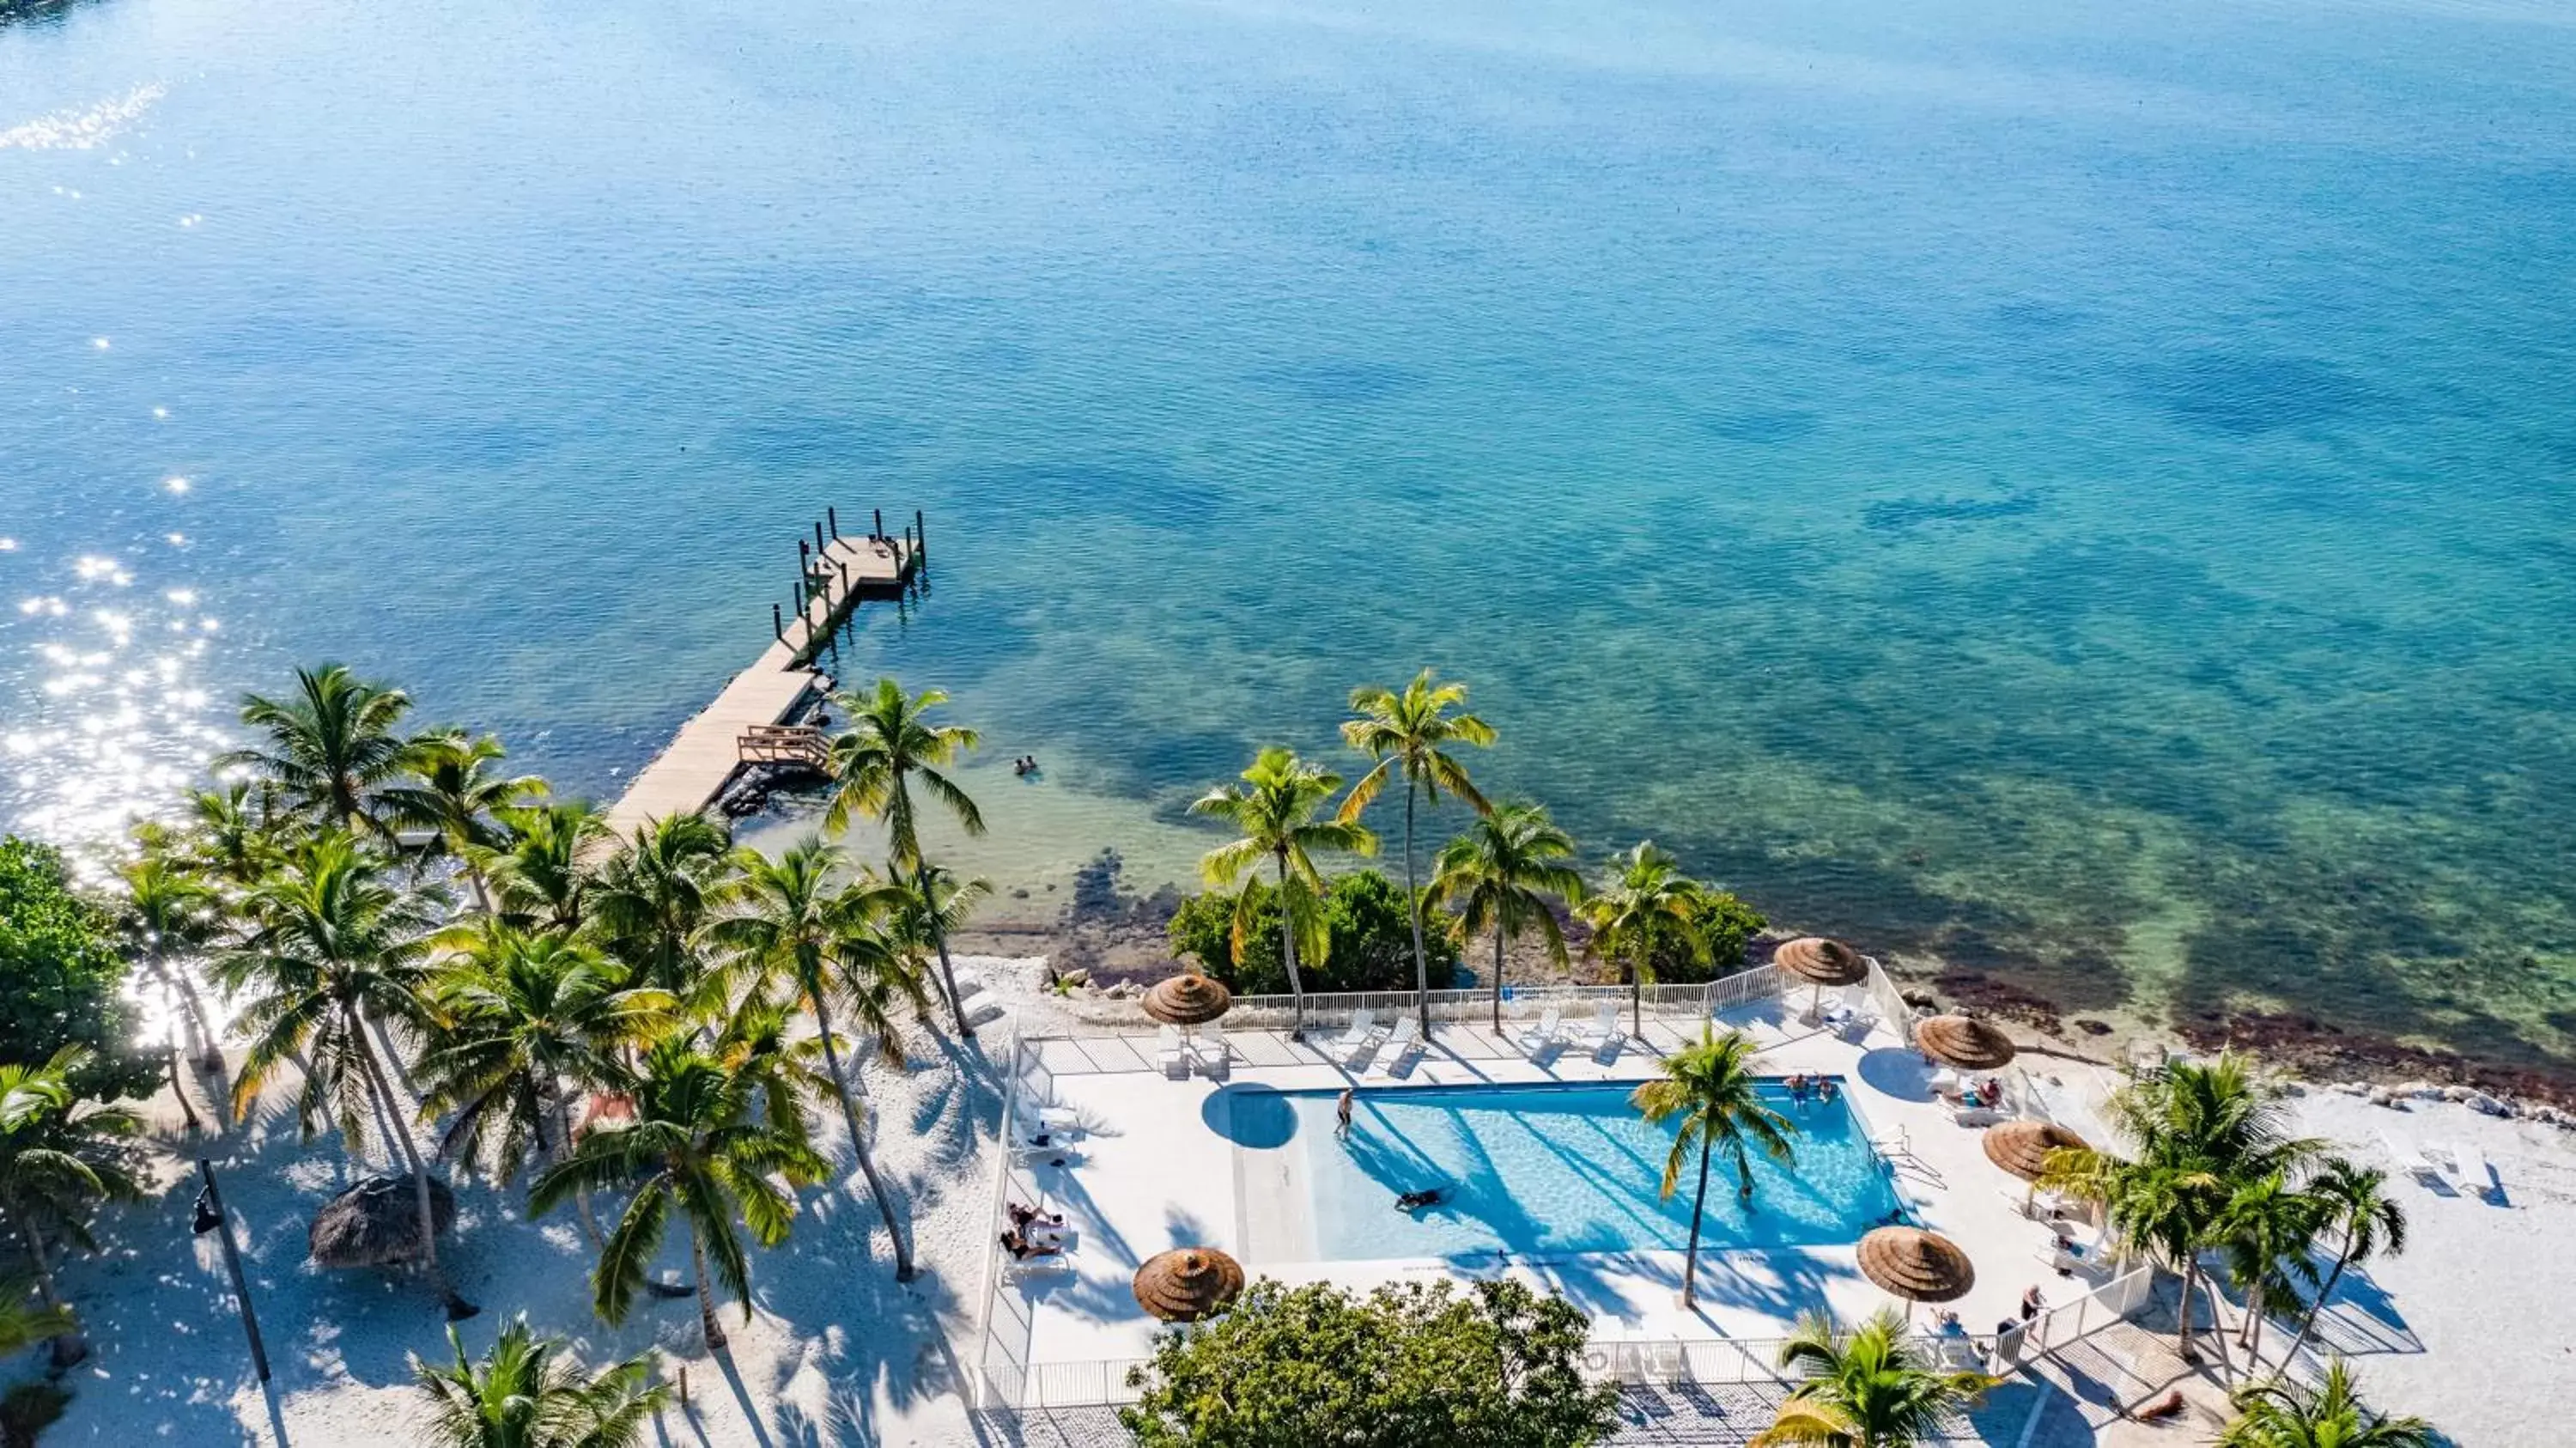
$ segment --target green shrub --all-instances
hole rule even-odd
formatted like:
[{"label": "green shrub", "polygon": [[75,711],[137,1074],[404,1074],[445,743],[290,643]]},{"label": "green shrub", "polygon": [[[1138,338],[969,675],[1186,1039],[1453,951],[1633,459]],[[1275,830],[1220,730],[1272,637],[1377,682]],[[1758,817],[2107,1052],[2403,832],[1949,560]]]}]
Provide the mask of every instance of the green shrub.
[{"label": "green shrub", "polygon": [[1764,915],[1731,893],[1709,886],[1696,893],[1696,912],[1692,927],[1706,947],[1707,959],[1704,964],[1684,940],[1659,947],[1654,956],[1655,979],[1660,983],[1681,984],[1702,982],[1743,971],[1748,943],[1767,925]]},{"label": "green shrub", "polygon": [[1130,1376],[1145,1394],[1119,1416],[1142,1448],[1485,1448],[1579,1448],[1604,1441],[1616,1425],[1616,1390],[1586,1385],[1578,1366],[1590,1331],[1587,1316],[1566,1302],[1511,1281],[1479,1281],[1460,1294],[1450,1282],[1390,1284],[1361,1299],[1327,1283],[1290,1288],[1266,1279],[1253,1285],[1225,1314],[1192,1330],[1163,1335],[1151,1364]]},{"label": "green shrub", "polygon": [[83,1096],[97,1100],[148,1092],[154,1084],[154,1064],[134,1051],[135,1018],[118,991],[127,967],[108,918],[70,891],[59,852],[48,846],[12,836],[0,840],[0,1064],[41,1064],[65,1046],[82,1045],[94,1052],[94,1063],[73,1083]]},{"label": "green shrub", "polygon": [[[1325,910],[1331,945],[1322,963],[1299,960],[1302,985],[1309,992],[1413,989],[1412,937],[1402,887],[1375,870],[1361,870],[1329,880]],[[1280,949],[1280,915],[1273,888],[1256,881],[1243,887],[1253,892],[1253,920],[1242,961],[1235,960],[1231,946],[1236,894],[1212,890],[1185,900],[1170,922],[1168,934],[1174,953],[1196,960],[1204,971],[1240,994],[1279,994],[1289,989]],[[1458,947],[1437,919],[1425,921],[1424,948],[1431,989],[1449,989],[1458,960]]]}]

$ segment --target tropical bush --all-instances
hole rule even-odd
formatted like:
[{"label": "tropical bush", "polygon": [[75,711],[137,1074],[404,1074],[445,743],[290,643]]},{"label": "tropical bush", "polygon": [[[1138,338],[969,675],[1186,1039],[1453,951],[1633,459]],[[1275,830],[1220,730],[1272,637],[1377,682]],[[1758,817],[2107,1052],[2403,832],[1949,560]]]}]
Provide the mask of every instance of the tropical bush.
[{"label": "tropical bush", "polygon": [[[1320,962],[1301,961],[1306,989],[1313,991],[1409,990],[1413,987],[1412,936],[1401,887],[1379,871],[1364,869],[1333,878],[1327,886],[1323,910],[1331,948]],[[1254,879],[1242,888],[1254,893],[1243,958],[1238,962],[1232,948],[1238,892],[1214,889],[1186,899],[1168,926],[1173,951],[1198,962],[1205,972],[1240,993],[1275,994],[1289,989],[1280,951],[1280,914],[1274,887]],[[1450,989],[1459,957],[1458,945],[1448,932],[1436,929],[1424,932],[1430,989]]]},{"label": "tropical bush", "polygon": [[1449,1282],[1386,1285],[1361,1298],[1326,1283],[1292,1288],[1267,1280],[1256,1283],[1220,1319],[1163,1338],[1149,1367],[1137,1369],[1132,1380],[1145,1393],[1121,1418],[1143,1448],[1299,1448],[1327,1442],[1341,1448],[1575,1448],[1604,1441],[1615,1426],[1615,1389],[1586,1385],[1578,1368],[1590,1325],[1583,1313],[1558,1297],[1542,1297],[1516,1281],[1476,1282],[1461,1294]]},{"label": "tropical bush", "polygon": [[1662,983],[1699,983],[1743,970],[1747,945],[1767,926],[1767,917],[1729,891],[1704,885],[1694,892],[1690,928],[1697,937],[1698,951],[1685,942],[1659,942],[1653,957],[1653,978]]},{"label": "tropical bush", "polygon": [[37,1065],[69,1047],[87,1052],[73,1090],[89,1099],[145,1094],[153,1087],[157,1062],[134,1051],[135,1017],[118,992],[126,970],[110,918],[78,897],[69,887],[60,854],[49,846],[12,836],[0,840],[0,1064]]}]

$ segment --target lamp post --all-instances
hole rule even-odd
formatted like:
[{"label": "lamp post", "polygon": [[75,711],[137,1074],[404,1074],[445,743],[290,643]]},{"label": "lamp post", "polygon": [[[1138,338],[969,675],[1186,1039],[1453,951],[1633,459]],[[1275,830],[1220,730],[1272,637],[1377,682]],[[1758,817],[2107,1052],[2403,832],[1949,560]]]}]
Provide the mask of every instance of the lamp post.
[{"label": "lamp post", "polygon": [[193,1230],[196,1235],[219,1232],[225,1261],[236,1297],[259,1382],[266,1384],[270,1379],[270,1369],[233,1233],[223,1206],[210,1158],[198,1159],[203,1185],[194,1207]]}]

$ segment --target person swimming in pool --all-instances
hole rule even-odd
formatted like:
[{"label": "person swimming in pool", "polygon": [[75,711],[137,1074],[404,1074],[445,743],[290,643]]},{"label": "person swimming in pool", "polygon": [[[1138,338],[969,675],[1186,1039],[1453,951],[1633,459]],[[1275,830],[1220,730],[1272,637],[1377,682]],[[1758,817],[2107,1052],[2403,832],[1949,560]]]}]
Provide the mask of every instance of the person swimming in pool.
[{"label": "person swimming in pool", "polygon": [[1408,1213],[1423,1210],[1436,1205],[1445,1197],[1445,1188],[1436,1187],[1406,1192],[1398,1196],[1395,1204],[1397,1210]]}]

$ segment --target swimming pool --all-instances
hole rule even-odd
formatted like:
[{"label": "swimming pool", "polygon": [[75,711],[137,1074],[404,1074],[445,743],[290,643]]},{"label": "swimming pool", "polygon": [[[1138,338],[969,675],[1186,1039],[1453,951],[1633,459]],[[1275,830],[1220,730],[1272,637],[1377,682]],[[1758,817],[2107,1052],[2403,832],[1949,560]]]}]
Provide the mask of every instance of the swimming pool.
[{"label": "swimming pool", "polygon": [[[1363,1091],[1357,1099],[1349,1139],[1335,1138],[1336,1091],[1288,1092],[1236,1101],[1235,1113],[1265,1114],[1290,1131],[1282,1149],[1301,1151],[1317,1260],[1451,1258],[1491,1253],[1542,1254],[1684,1249],[1688,1243],[1694,1163],[1669,1201],[1657,1193],[1674,1129],[1646,1123],[1628,1103],[1634,1085],[1580,1086],[1431,1088]],[[1755,1199],[1747,1211],[1725,1158],[1713,1159],[1702,1246],[1719,1250],[1851,1242],[1900,1207],[1892,1175],[1843,1101],[1795,1103],[1784,1084],[1764,1092],[1797,1127],[1794,1164],[1785,1167],[1758,1152],[1754,1157]],[[1435,1185],[1449,1193],[1439,1206],[1413,1215],[1393,1209],[1398,1194]]]}]

